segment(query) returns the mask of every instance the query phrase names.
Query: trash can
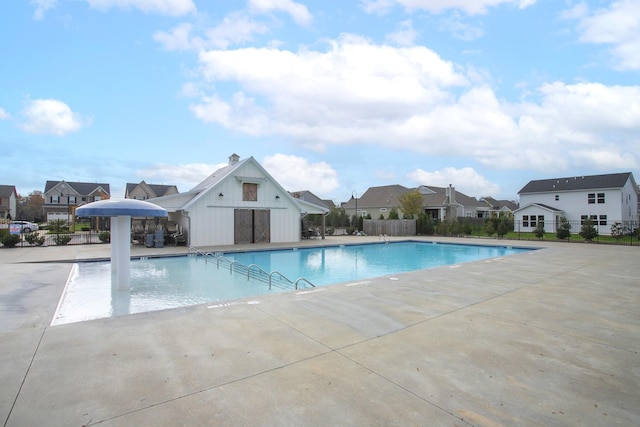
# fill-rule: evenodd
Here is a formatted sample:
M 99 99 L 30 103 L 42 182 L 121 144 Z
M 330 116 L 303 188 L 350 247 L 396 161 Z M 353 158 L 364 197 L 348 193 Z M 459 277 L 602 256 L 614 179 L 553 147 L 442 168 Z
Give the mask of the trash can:
M 164 234 L 163 230 L 156 230 L 155 235 L 155 248 L 163 248 L 164 246 Z
M 154 234 L 148 233 L 150 234 L 145 234 L 145 246 L 149 248 L 154 247 Z

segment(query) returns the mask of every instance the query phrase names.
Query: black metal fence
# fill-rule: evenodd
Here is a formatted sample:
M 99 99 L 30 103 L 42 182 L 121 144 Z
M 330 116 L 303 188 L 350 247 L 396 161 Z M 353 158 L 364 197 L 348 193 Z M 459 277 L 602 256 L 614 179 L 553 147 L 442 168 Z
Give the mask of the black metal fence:
M 596 233 L 591 239 L 587 239 L 580 234 L 584 224 L 584 220 L 575 220 L 567 221 L 569 228 L 567 237 L 558 238 L 558 230 L 564 225 L 560 222 L 545 221 L 541 224 L 536 221 L 534 225 L 529 221 L 514 221 L 508 218 L 491 219 L 479 218 L 458 218 L 454 221 L 448 222 L 435 222 L 429 227 L 418 227 L 418 234 L 430 234 L 444 236 L 465 236 L 502 238 L 520 240 L 535 240 L 581 242 L 588 240 L 596 243 L 630 245 L 640 245 L 640 238 L 638 231 L 640 224 L 636 221 L 610 221 L 602 222 L 593 220 L 592 224 Z M 506 221 L 505 227 L 500 230 L 499 221 Z

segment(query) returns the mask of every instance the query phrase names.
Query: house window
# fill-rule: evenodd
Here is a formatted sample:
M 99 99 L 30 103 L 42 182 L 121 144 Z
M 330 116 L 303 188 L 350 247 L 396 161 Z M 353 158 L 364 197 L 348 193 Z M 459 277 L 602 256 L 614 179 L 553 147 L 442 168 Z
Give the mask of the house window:
M 559 195 L 556 194 L 555 197 L 555 201 L 559 201 Z
M 243 183 L 243 201 L 257 201 L 257 188 L 258 184 L 254 183 Z
M 597 203 L 600 204 L 604 204 L 605 202 L 605 193 L 598 193 L 597 196 Z
M 386 212 L 387 210 L 387 208 L 380 208 L 380 212 Z
M 51 204 L 59 204 L 60 202 L 60 196 L 50 196 Z
M 585 225 L 584 224 L 588 217 L 587 215 L 582 215 L 581 218 L 581 225 Z
M 102 200 L 102 196 L 94 196 L 94 201 L 98 201 Z
M 530 224 L 531 228 L 535 228 L 537 226 L 536 217 L 535 215 L 531 215 L 530 218 Z
M 76 204 L 76 196 L 69 196 L 68 199 L 68 203 L 71 204 Z
M 523 223 L 523 227 L 529 227 L 529 216 L 527 215 L 523 215 L 522 219 Z
M 607 224 L 607 215 L 600 215 L 599 220 L 599 225 L 602 226 L 606 226 Z
M 595 204 L 596 198 L 596 197 L 595 193 L 588 193 L 588 204 Z
M 538 223 L 540 227 L 544 227 L 544 216 L 540 215 L 542 216 L 538 216 Z

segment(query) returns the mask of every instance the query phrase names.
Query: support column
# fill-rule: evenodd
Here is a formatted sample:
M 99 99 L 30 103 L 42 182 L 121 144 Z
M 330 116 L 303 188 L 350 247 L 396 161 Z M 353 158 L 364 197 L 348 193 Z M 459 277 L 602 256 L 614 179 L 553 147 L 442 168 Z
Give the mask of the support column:
M 111 246 L 112 276 L 112 286 L 118 291 L 130 291 L 130 239 L 131 217 L 123 215 L 122 216 L 112 217 L 111 220 L 112 227 L 111 234 Z

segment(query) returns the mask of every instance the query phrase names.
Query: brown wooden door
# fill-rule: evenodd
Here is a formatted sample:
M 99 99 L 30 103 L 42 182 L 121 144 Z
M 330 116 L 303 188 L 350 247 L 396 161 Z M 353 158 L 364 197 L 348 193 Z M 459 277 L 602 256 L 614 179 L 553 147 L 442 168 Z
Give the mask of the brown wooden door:
M 254 243 L 270 243 L 270 210 L 254 210 Z
M 244 244 L 253 243 L 253 210 L 248 210 L 236 209 L 234 215 L 234 230 L 234 244 Z
M 263 243 L 270 243 L 270 210 L 258 210 L 236 209 L 234 213 L 234 218 L 235 222 L 234 229 L 234 244 Z

